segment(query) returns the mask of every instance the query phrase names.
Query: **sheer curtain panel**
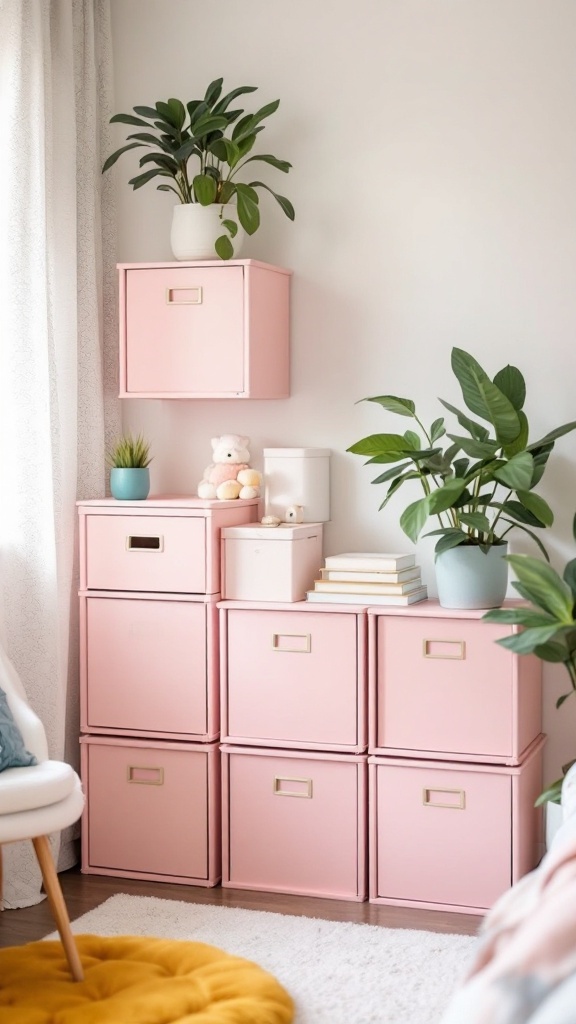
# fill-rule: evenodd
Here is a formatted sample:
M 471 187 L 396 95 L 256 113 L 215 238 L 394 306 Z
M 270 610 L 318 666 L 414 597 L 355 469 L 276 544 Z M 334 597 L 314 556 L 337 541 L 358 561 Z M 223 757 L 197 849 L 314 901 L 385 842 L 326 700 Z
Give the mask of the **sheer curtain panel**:
M 4 644 L 47 731 L 51 756 L 78 764 L 76 499 L 104 495 L 106 428 L 115 433 L 118 419 L 115 374 L 113 206 L 100 167 L 109 148 L 108 123 L 111 112 L 111 57 L 109 0 L 0 0 L 0 90 L 4 110 L 3 155 L 0 164 L 0 630 Z M 4 907 L 26 906 L 40 901 L 40 876 L 25 846 L 17 844 L 5 848 Z M 73 836 L 63 836 L 59 862 L 62 868 L 74 862 Z

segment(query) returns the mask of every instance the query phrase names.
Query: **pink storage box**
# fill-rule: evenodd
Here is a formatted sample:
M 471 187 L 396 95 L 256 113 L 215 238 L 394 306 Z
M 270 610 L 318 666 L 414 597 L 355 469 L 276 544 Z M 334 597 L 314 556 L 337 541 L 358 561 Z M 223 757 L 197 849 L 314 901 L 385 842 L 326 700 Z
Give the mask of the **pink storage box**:
M 370 821 L 370 902 L 468 913 L 484 913 L 502 893 L 537 864 L 542 854 L 542 813 L 533 804 L 542 787 L 542 748 L 546 738 L 540 736 L 532 745 L 523 764 L 514 767 L 494 765 L 377 757 L 369 757 Z
M 223 599 L 252 601 L 293 602 L 303 600 L 317 577 L 322 563 L 322 547 L 323 531 L 322 524 L 281 525 L 275 528 L 267 528 L 258 523 L 248 523 L 242 526 L 224 527 L 221 532 L 222 581 L 221 590 Z
M 367 756 L 237 747 L 222 745 L 223 855 L 222 885 L 226 887 L 279 892 L 362 902 L 366 897 L 367 836 L 366 832 Z
M 176 743 L 93 735 L 80 738 L 82 779 L 87 799 L 82 832 L 82 871 L 86 873 L 208 886 L 215 886 L 220 879 L 220 757 L 218 744 Z

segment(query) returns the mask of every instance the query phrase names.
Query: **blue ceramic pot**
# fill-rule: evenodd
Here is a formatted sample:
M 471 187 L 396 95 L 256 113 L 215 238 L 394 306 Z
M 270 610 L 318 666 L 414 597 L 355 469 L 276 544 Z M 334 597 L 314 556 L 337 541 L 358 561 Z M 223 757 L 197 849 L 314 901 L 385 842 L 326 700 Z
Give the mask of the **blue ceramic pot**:
M 436 559 L 435 568 L 439 602 L 442 607 L 468 609 L 486 609 L 500 607 L 506 595 L 508 578 L 508 564 L 504 559 L 509 546 L 505 543 L 492 546 L 486 554 L 477 546 L 460 545 L 439 554 Z
M 150 488 L 150 473 L 149 468 L 112 468 L 110 472 L 110 489 L 113 497 L 119 500 L 142 500 L 147 498 Z

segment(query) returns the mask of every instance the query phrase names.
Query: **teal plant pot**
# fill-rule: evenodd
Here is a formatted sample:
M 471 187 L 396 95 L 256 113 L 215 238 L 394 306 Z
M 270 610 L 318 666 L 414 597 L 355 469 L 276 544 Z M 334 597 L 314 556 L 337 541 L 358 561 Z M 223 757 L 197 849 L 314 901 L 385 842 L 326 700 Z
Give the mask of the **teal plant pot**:
M 439 554 L 435 563 L 435 569 L 439 603 L 445 608 L 476 609 L 487 609 L 500 607 L 506 595 L 508 579 L 508 564 L 504 559 L 509 547 L 505 544 L 493 545 L 486 554 L 477 546 L 460 545 Z
M 112 496 L 119 500 L 143 500 L 147 498 L 150 490 L 150 473 L 149 468 L 112 468 L 110 472 L 110 488 Z

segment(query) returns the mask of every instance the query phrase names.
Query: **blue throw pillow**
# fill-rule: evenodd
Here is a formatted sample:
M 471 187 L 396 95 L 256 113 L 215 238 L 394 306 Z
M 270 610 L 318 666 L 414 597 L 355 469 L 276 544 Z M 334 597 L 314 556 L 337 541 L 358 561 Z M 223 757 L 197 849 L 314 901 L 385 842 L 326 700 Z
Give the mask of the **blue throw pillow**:
M 26 749 L 22 735 L 15 721 L 7 700 L 6 693 L 0 688 L 0 772 L 10 767 L 22 767 L 37 764 L 37 758 Z

